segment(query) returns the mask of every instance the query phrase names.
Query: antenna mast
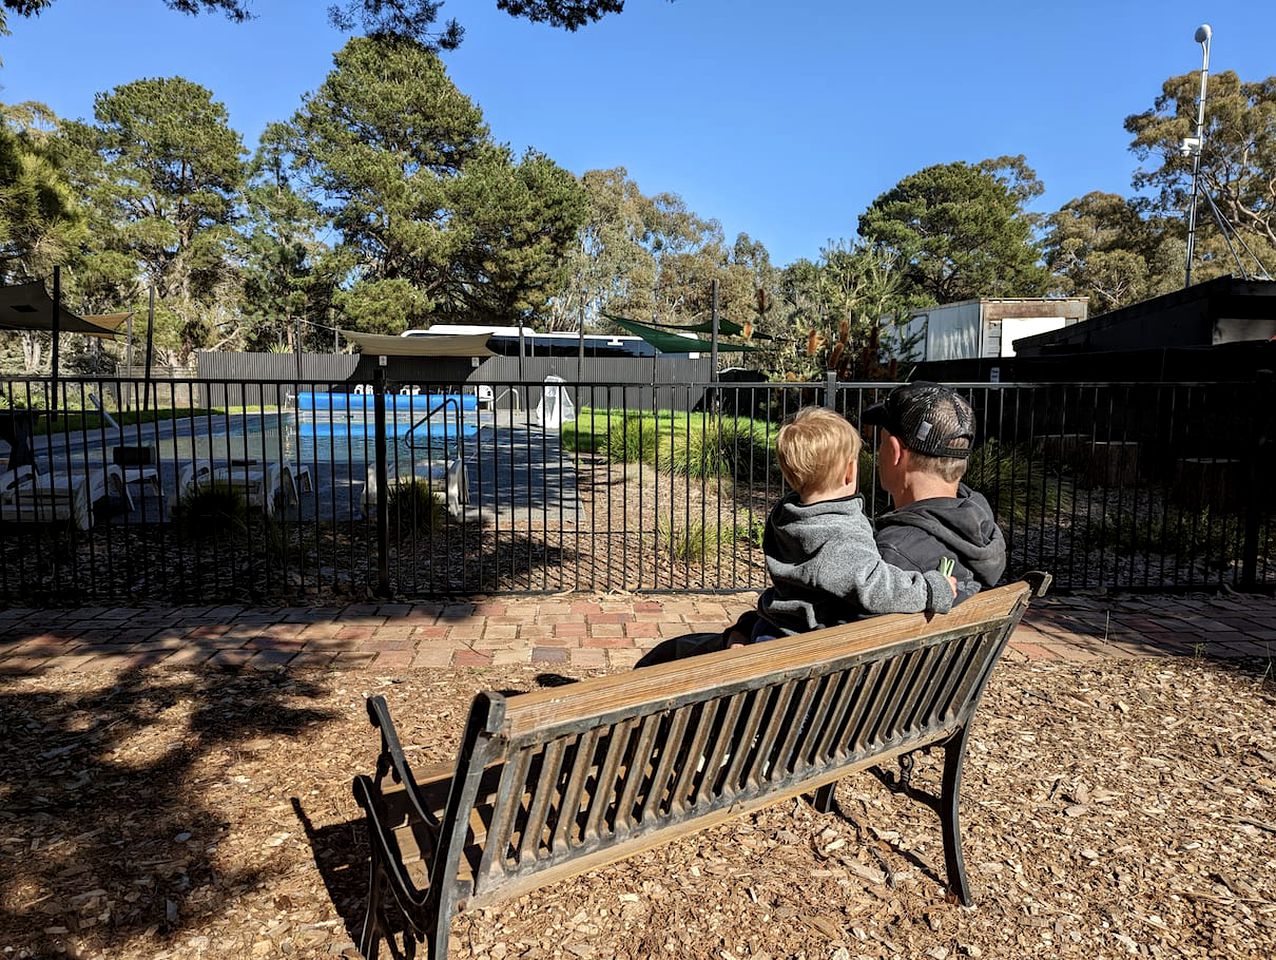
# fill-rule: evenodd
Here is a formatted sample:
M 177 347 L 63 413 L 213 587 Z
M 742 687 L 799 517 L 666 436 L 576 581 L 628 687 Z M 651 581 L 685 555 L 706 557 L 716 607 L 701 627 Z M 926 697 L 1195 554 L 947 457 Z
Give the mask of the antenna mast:
M 1205 109 L 1212 28 L 1207 24 L 1202 24 L 1195 32 L 1194 41 L 1202 45 L 1203 58 L 1196 130 L 1195 136 L 1184 139 L 1180 148 L 1183 156 L 1193 156 L 1192 187 L 1187 242 L 1185 288 L 1191 285 L 1192 266 L 1195 242 L 1197 203 L 1202 149 L 1203 148 Z

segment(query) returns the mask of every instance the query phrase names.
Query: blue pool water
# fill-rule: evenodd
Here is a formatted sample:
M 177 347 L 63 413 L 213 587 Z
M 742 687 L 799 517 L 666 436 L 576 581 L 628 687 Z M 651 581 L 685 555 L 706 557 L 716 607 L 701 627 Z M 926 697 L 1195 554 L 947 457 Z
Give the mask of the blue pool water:
M 472 394 L 391 394 L 386 395 L 387 416 L 425 415 L 437 411 L 455 413 L 458 408 L 463 411 L 477 410 L 477 397 Z M 351 411 L 361 417 L 366 410 L 370 419 L 374 408 L 375 395 L 369 393 L 313 392 L 299 392 L 296 396 L 296 408 L 303 412 Z
M 376 429 L 370 406 L 365 419 L 362 411 L 326 410 L 250 413 L 212 419 L 208 431 L 198 429 L 205 424 L 198 422 L 195 438 L 180 437 L 184 456 L 205 458 L 296 459 L 303 463 L 370 464 L 376 460 Z M 387 455 L 392 471 L 397 465 L 438 463 L 457 456 L 463 444 L 476 442 L 480 427 L 477 412 L 458 417 L 454 406 L 424 424 L 425 407 L 418 407 L 410 414 L 404 411 L 386 421 Z

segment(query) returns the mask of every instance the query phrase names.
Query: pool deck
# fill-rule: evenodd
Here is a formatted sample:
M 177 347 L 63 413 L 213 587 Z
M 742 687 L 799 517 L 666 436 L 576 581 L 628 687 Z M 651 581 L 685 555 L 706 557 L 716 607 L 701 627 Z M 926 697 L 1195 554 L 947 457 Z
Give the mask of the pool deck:
M 564 595 L 545 598 L 507 597 L 445 603 L 362 603 L 338 607 L 272 608 L 233 605 L 49 610 L 0 609 L 0 676 L 38 675 L 52 671 L 96 672 L 134 669 L 152 665 L 266 670 L 351 669 L 392 676 L 416 668 L 475 668 L 521 664 L 543 667 L 626 668 L 664 637 L 720 629 L 755 603 L 756 593 L 723 595 Z M 1112 658 L 1176 656 L 1271 666 L 1276 655 L 1276 597 L 1261 595 L 1198 595 L 1186 596 L 1048 597 L 1033 604 L 1012 638 L 1007 656 L 1017 660 L 1089 661 Z

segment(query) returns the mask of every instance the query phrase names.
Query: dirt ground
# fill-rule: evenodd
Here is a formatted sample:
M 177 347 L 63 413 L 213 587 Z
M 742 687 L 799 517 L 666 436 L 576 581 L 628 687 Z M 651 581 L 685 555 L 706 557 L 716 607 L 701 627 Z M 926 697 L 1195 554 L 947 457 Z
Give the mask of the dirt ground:
M 1262 673 L 1196 660 L 1149 659 L 1089 664 L 1001 664 L 981 708 L 963 785 L 963 834 L 977 906 L 963 909 L 944 897 L 942 843 L 934 814 L 861 773 L 838 787 L 839 813 L 821 815 L 795 800 L 453 922 L 453 956 L 460 958 L 668 958 L 1051 957 L 1273 957 L 1276 945 L 1276 689 Z M 152 670 L 122 675 L 68 674 L 5 681 L 0 688 L 0 952 L 9 957 L 198 958 L 355 956 L 367 851 L 349 786 L 354 772 L 370 772 L 377 746 L 362 703 L 369 692 L 386 695 L 415 763 L 451 758 L 471 695 L 479 688 L 527 690 L 537 682 L 530 668 L 464 672 L 418 671 L 398 680 L 351 672 L 293 676 Z M 936 756 L 918 763 L 923 785 L 936 783 Z

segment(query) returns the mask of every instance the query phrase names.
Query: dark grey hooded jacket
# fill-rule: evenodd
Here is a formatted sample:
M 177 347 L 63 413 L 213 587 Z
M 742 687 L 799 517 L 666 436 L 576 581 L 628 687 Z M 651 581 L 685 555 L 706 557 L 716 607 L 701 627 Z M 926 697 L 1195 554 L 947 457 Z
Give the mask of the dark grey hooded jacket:
M 877 517 L 876 541 L 884 560 L 903 569 L 930 570 L 937 568 L 941 557 L 947 556 L 955 559 L 954 575 L 958 582 L 958 603 L 982 589 L 995 585 L 1004 573 L 1006 562 L 1006 542 L 985 497 L 961 483 L 956 498 L 933 498 L 920 501 Z
M 786 632 L 804 632 L 869 615 L 929 611 L 948 612 L 954 599 L 947 578 L 937 571 L 937 563 L 920 572 L 899 569 L 882 560 L 860 495 L 806 505 L 792 492 L 778 503 L 768 519 L 762 547 L 773 586 L 764 591 L 757 610 L 769 621 Z

